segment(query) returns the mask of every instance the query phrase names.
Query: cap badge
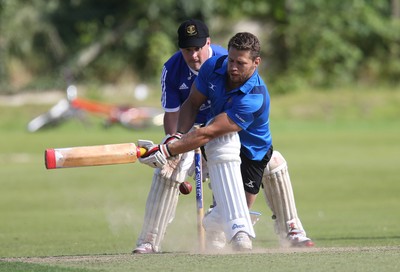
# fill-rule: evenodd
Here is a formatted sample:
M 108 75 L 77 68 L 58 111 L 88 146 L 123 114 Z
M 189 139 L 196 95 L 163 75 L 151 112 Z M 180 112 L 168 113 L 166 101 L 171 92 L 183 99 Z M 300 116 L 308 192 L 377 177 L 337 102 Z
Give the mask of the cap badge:
M 197 30 L 195 25 L 190 25 L 186 27 L 186 32 L 188 36 L 192 36 L 197 35 Z

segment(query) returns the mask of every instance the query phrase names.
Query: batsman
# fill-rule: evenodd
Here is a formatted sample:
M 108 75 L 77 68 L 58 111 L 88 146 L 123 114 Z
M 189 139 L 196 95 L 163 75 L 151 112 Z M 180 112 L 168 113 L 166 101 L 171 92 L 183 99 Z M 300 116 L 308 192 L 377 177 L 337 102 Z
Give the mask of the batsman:
M 178 30 L 180 52 L 176 53 L 186 62 L 178 71 L 184 71 L 175 91 L 180 93 L 184 86 L 189 87 L 192 83 L 183 81 L 196 79 L 189 98 L 184 104 L 171 108 L 163 104 L 166 111 L 164 128 L 167 135 L 160 145 L 155 145 L 149 141 L 139 141 L 139 145 L 150 151 L 140 161 L 156 168 L 146 206 L 145 216 L 142 230 L 133 253 L 152 253 L 161 251 L 161 244 L 168 224 L 173 220 L 179 196 L 179 184 L 184 181 L 193 162 L 193 149 L 201 145 L 206 145 L 207 162 L 213 191 L 217 205 L 206 217 L 203 222 L 208 238 L 207 244 L 215 249 L 224 249 L 227 240 L 235 250 L 251 250 L 255 235 L 249 212 L 258 192 L 262 188 L 268 204 L 273 213 L 277 232 L 283 241 L 292 246 L 313 246 L 312 240 L 308 238 L 298 217 L 286 161 L 280 153 L 272 150 L 272 141 L 269 129 L 269 95 L 266 87 L 258 75 L 257 68 L 260 61 L 258 39 L 250 34 L 235 36 L 228 45 L 229 53 L 227 57 L 218 58 L 225 52 L 216 53 L 215 46 L 211 46 L 207 28 L 201 21 L 190 20 L 183 23 Z M 201 65 L 209 58 L 207 68 L 201 69 L 217 75 L 228 76 L 229 80 L 222 90 L 228 89 L 229 96 L 214 96 L 214 92 L 224 85 L 210 80 L 209 76 L 197 78 Z M 190 128 L 196 121 L 196 117 L 204 109 L 208 109 L 212 118 L 208 125 L 195 131 L 189 132 Z M 167 62 L 163 70 L 162 80 L 163 92 L 162 101 L 168 98 L 167 86 L 173 78 L 176 82 L 177 77 L 169 78 L 175 68 L 169 67 Z M 257 101 L 254 105 L 248 105 L 248 101 Z M 177 122 L 179 110 L 181 113 L 178 127 Z M 234 101 L 241 101 L 238 105 L 233 106 Z M 176 131 L 186 132 L 184 137 Z M 258 134 L 258 137 L 252 138 L 252 134 Z M 189 94 L 187 89 L 184 101 Z M 176 121 L 170 123 L 169 118 Z

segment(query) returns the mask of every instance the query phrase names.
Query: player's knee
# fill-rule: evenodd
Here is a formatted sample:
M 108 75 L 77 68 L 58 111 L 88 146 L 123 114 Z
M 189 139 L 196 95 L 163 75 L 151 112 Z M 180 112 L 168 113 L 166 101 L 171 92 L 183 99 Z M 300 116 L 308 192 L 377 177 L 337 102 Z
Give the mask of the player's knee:
M 208 158 L 208 163 L 209 165 L 218 163 L 222 162 L 235 161 L 240 160 L 239 153 L 240 155 L 240 141 L 239 136 L 236 132 L 234 133 L 230 133 L 219 137 L 214 139 L 208 143 L 205 147 L 206 154 Z
M 281 170 L 286 167 L 287 167 L 287 162 L 279 151 L 274 150 L 271 158 L 266 168 L 264 173 L 267 174 L 274 173 Z
M 161 183 L 158 185 L 161 186 L 161 185 L 166 188 L 178 188 L 181 182 L 179 181 L 175 178 L 168 178 L 163 175 L 158 171 L 159 172 L 155 172 L 154 177 L 153 179 L 156 180 L 157 183 Z

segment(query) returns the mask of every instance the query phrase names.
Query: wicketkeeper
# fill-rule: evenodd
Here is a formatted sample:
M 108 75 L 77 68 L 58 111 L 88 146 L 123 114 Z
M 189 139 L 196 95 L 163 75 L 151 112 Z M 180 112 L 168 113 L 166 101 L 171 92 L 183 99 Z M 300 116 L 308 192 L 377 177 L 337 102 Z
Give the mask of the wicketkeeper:
M 162 94 L 161 97 L 162 106 L 165 112 L 163 125 L 166 136 L 165 141 L 173 141 L 178 139 L 182 136 L 176 132 L 180 107 L 189 95 L 190 88 L 194 81 L 202 64 L 208 59 L 213 56 L 227 55 L 226 49 L 211 43 L 208 27 L 202 21 L 191 19 L 182 23 L 178 29 L 178 45 L 180 50 L 173 55 L 164 65 L 162 70 L 161 79 Z M 159 252 L 161 249 L 161 244 L 168 224 L 173 220 L 179 196 L 179 184 L 185 180 L 194 162 L 194 156 L 192 151 L 181 155 L 181 161 L 173 160 L 176 164 L 171 167 L 167 165 L 164 170 L 156 169 L 154 172 L 152 183 L 146 204 L 145 216 L 141 233 L 138 239 L 133 253 L 148 253 Z M 210 107 L 209 101 L 206 101 L 202 106 L 195 120 L 195 124 L 205 124 Z

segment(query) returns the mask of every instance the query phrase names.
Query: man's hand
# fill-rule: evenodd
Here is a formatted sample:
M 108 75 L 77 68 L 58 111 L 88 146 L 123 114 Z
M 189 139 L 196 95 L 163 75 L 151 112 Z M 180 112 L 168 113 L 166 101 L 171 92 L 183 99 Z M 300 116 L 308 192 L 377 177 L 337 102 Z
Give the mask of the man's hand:
M 145 164 L 153 168 L 161 168 L 167 163 L 167 159 L 171 157 L 171 155 L 166 144 L 155 145 L 152 141 L 144 140 L 139 140 L 138 142 L 138 146 L 144 148 L 148 151 L 139 159 L 140 162 Z

